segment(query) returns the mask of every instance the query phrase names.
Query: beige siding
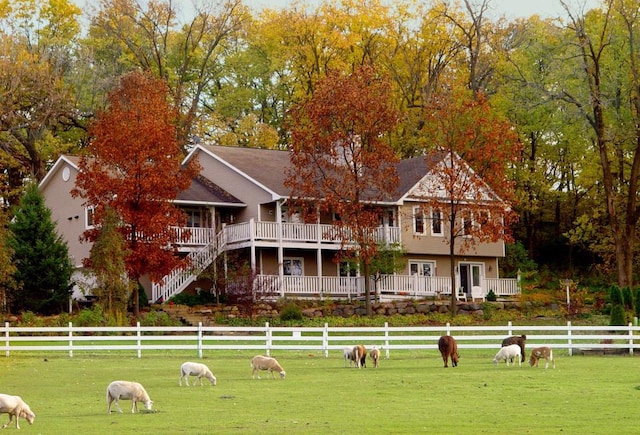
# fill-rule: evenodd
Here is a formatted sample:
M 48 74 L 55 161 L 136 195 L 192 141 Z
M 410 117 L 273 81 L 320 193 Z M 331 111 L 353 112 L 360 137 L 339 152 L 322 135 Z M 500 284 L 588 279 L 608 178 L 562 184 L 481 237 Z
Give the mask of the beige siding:
M 52 213 L 52 219 L 56 224 L 56 229 L 59 235 L 67 242 L 72 263 L 76 266 L 81 266 L 83 258 L 88 258 L 90 249 L 90 243 L 80 243 L 80 238 L 86 228 L 86 214 L 85 209 L 82 205 L 84 199 L 78 198 L 71 198 L 70 191 L 74 186 L 77 174 L 77 170 L 62 160 L 56 172 L 52 174 L 47 184 L 43 186 L 41 191 L 45 199 L 45 203 Z M 65 167 L 69 168 L 70 178 L 65 182 L 62 176 Z

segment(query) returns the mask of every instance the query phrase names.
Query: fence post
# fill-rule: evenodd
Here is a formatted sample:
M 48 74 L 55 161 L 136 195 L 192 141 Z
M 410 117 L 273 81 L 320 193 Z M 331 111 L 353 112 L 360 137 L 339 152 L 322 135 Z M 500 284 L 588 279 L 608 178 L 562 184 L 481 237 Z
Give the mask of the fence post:
M 141 358 L 141 335 L 140 322 L 138 321 L 136 326 L 137 328 L 137 357 L 140 358 Z
M 202 344 L 203 339 L 202 322 L 198 322 L 197 341 L 197 350 L 198 358 L 202 359 L 203 355 L 203 342 Z
M 445 335 L 451 335 L 451 333 L 450 326 L 451 326 L 449 322 L 447 322 L 446 325 L 445 331 Z
M 69 357 L 72 358 L 73 356 L 73 331 L 72 322 L 69 322 L 68 325 L 69 330 L 68 334 L 69 338 Z
M 631 322 L 627 325 L 629 325 L 629 352 L 630 356 L 633 356 L 633 328 L 632 330 L 633 325 Z
M 572 335 L 571 326 L 571 321 L 568 321 L 567 323 L 567 327 L 568 345 L 568 355 L 571 356 L 572 356 L 572 338 L 571 340 Z
M 384 325 L 384 333 L 385 339 L 384 346 L 386 357 L 386 359 L 388 359 L 390 355 L 389 354 L 389 329 L 388 322 L 385 322 Z
M 271 331 L 269 326 L 269 322 L 265 322 L 265 329 L 266 349 L 266 355 L 270 357 L 270 352 L 272 345 Z
M 323 334 L 323 347 L 325 355 L 325 358 L 328 358 L 329 345 L 328 344 L 329 340 L 328 331 L 328 323 L 324 323 Z
M 5 322 L 5 343 L 6 349 L 5 356 L 8 357 L 9 357 L 10 353 L 9 349 L 10 343 L 10 339 L 9 326 L 10 326 L 9 322 Z
M 512 326 L 512 322 L 510 321 L 508 321 L 508 336 L 512 336 L 513 335 Z

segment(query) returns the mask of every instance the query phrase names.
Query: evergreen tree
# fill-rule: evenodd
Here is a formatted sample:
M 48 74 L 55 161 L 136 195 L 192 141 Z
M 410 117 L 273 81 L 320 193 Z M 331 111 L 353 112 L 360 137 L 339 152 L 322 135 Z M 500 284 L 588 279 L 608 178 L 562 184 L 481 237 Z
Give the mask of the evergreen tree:
M 0 209 L 0 312 L 6 312 L 7 308 L 7 298 L 11 290 L 15 288 L 15 284 L 14 275 L 16 270 L 15 266 L 12 262 L 12 250 L 8 245 L 7 239 L 9 234 L 7 227 L 7 219 L 5 210 Z
M 55 225 L 51 218 L 51 212 L 46 206 L 36 184 L 30 184 L 26 188 L 9 228 L 8 246 L 13 250 L 13 263 L 17 269 L 14 276 L 19 288 L 11 291 L 10 308 L 16 312 L 28 310 L 44 314 L 60 312 L 68 301 L 71 287 L 70 282 L 73 267 L 69 258 L 66 242 L 56 233 Z

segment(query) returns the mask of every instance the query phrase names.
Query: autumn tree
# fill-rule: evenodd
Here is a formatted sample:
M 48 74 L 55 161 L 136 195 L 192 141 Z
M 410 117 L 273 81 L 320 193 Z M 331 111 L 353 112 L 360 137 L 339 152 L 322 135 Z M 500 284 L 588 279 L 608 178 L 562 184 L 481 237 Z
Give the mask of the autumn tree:
M 125 258 L 127 246 L 123 235 L 119 230 L 119 219 L 114 211 L 107 207 L 100 230 L 91 249 L 88 264 L 97 280 L 97 287 L 92 290 L 92 294 L 97 297 L 97 303 L 103 307 L 103 311 L 114 318 L 122 318 L 126 314 L 127 304 L 131 291 L 130 282 L 127 278 Z
M 16 0 L 9 3 L 0 1 L 0 168 L 6 175 L 0 188 L 3 201 L 15 206 L 23 193 L 24 179 L 40 181 L 46 173 L 46 164 L 73 147 L 80 134 L 76 128 L 80 126 L 74 109 L 73 98 L 67 77 L 72 60 L 71 52 L 79 31 L 78 17 L 82 11 L 70 0 L 61 0 L 53 2 L 26 0 Z
M 8 236 L 9 238 L 7 211 L 4 209 L 0 208 L 0 312 L 6 312 L 8 307 L 7 302 L 7 297 L 15 288 L 15 281 L 14 277 L 16 270 L 15 264 L 12 262 L 13 250 L 9 247 Z
M 390 90 L 388 80 L 377 75 L 371 67 L 365 66 L 355 70 L 351 75 L 332 73 L 318 82 L 313 96 L 296 106 L 291 113 L 292 148 L 291 161 L 293 169 L 287 175 L 286 184 L 291 190 L 291 196 L 300 203 L 311 198 L 316 208 L 312 210 L 304 208 L 308 213 L 323 212 L 335 213 L 339 218 L 335 223 L 343 247 L 342 258 L 358 258 L 365 280 L 365 296 L 367 313 L 371 314 L 370 288 L 369 279 L 371 262 L 377 253 L 377 241 L 373 234 L 380 221 L 382 210 L 374 204 L 378 201 L 388 199 L 395 191 L 398 181 L 396 170 L 397 157 L 384 138 L 398 121 L 398 113 L 390 101 Z
M 514 187 L 509 174 L 513 164 L 520 154 L 520 146 L 511 124 L 493 112 L 487 101 L 481 93 L 473 97 L 467 90 L 440 95 L 425 112 L 425 141 L 435 149 L 428 154 L 428 159 L 438 162 L 430 175 L 429 185 L 423 194 L 425 216 L 444 222 L 445 242 L 449 247 L 451 286 L 451 315 L 456 313 L 456 276 L 455 257 L 476 248 L 478 244 L 510 240 L 510 225 L 516 217 L 509 203 L 513 196 Z
M 72 286 L 70 280 L 73 269 L 66 242 L 57 234 L 54 223 L 51 218 L 51 212 L 46 206 L 35 182 L 26 187 L 25 193 L 15 211 L 9 226 L 8 246 L 13 251 L 12 262 L 16 267 L 14 278 L 18 287 L 10 293 L 9 307 L 16 311 L 28 310 L 45 314 L 60 313 L 69 301 Z
M 72 195 L 83 198 L 87 207 L 94 207 L 94 217 L 98 225 L 85 233 L 85 239 L 93 243 L 97 240 L 108 209 L 113 210 L 119 219 L 127 251 L 125 256 L 126 268 L 129 278 L 139 286 L 139 280 L 144 275 L 148 275 L 152 281 L 159 281 L 163 276 L 183 263 L 176 254 L 178 237 L 173 228 L 184 225 L 187 216 L 172 203 L 180 191 L 186 189 L 197 172 L 197 162 L 187 167 L 181 167 L 182 153 L 176 137 L 176 114 L 167 99 L 168 90 L 165 82 L 142 72 L 133 72 L 122 77 L 119 86 L 109 94 L 109 105 L 106 111 L 99 113 L 89 129 L 91 138 L 86 154 L 79 162 L 79 172 Z M 138 317 L 139 305 L 138 298 L 134 296 L 134 314 Z

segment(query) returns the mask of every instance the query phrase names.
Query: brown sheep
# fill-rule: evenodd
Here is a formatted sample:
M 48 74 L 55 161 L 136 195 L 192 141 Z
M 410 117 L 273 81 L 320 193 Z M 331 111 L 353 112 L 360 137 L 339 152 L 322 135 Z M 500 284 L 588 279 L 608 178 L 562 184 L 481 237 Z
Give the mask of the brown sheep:
M 442 358 L 444 362 L 444 368 L 448 367 L 448 359 L 451 358 L 451 363 L 453 367 L 457 367 L 460 356 L 458 352 L 456 340 L 451 336 L 446 335 L 441 337 L 438 342 L 438 348 L 441 354 Z

